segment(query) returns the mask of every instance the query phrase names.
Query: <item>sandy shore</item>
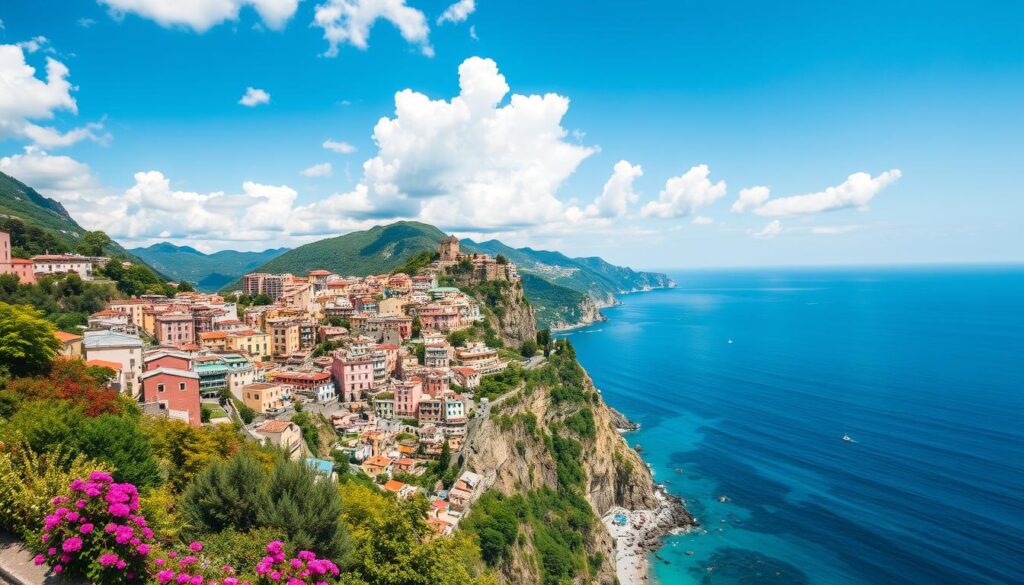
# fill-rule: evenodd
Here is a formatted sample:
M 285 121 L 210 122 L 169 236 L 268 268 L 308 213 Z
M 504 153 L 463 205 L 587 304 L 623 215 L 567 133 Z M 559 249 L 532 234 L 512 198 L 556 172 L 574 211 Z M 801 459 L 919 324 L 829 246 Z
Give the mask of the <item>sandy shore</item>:
M 644 583 L 649 580 L 649 569 L 648 554 L 660 548 L 662 536 L 670 532 L 688 529 L 694 525 L 694 520 L 685 509 L 681 500 L 667 494 L 660 487 L 655 493 L 659 506 L 652 510 L 629 510 L 619 507 L 610 509 L 602 520 L 615 542 L 615 563 L 617 576 L 622 585 Z M 620 514 L 625 515 L 628 521 L 623 525 L 615 524 L 615 516 Z

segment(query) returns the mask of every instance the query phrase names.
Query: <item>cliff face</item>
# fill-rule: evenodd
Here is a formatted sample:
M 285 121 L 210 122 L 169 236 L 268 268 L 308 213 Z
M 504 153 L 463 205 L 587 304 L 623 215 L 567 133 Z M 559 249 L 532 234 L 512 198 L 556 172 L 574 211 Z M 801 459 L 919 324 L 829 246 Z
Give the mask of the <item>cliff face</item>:
M 573 311 L 565 318 L 554 319 L 548 324 L 553 331 L 565 330 L 588 325 L 598 322 L 606 321 L 606 317 L 599 311 L 602 306 L 611 306 L 614 302 L 614 297 L 609 297 L 613 299 L 605 304 L 600 304 L 589 296 L 584 296 L 577 304 Z
M 521 284 L 502 281 L 492 281 L 473 288 L 474 294 L 484 304 L 487 322 L 506 347 L 516 348 L 524 341 L 536 339 L 536 318 L 533 308 L 524 295 Z
M 652 510 L 664 505 L 656 496 L 653 479 L 646 465 L 615 428 L 615 417 L 594 389 L 589 377 L 584 376 L 584 400 L 575 402 L 556 401 L 551 391 L 558 385 L 527 383 L 493 402 L 489 415 L 471 420 L 467 442 L 462 452 L 466 469 L 480 473 L 487 488 L 510 496 L 546 487 L 554 490 L 566 490 L 559 477 L 559 463 L 552 451 L 552 434 L 569 437 L 581 443 L 580 459 L 584 477 L 580 491 L 596 516 L 601 517 L 616 505 L 631 510 Z M 612 583 L 615 578 L 615 544 L 603 524 L 596 520 L 585 541 L 586 552 L 589 557 L 603 559 L 598 567 L 592 567 L 589 580 L 599 583 Z M 530 538 L 529 526 L 523 525 L 526 536 L 505 564 L 499 567 L 503 576 L 511 583 L 541 583 L 536 551 Z M 577 426 L 571 423 L 584 409 L 592 413 L 593 427 L 585 431 L 576 431 Z M 679 504 L 679 526 L 690 520 Z M 536 416 L 536 426 L 518 423 Z

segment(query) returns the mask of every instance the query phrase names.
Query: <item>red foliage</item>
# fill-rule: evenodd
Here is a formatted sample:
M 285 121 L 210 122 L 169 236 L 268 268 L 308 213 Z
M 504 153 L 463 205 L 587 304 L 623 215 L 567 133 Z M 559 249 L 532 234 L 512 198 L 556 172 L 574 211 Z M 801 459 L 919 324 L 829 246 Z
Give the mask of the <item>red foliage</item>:
M 118 392 L 104 387 L 86 371 L 86 367 L 81 360 L 59 359 L 53 361 L 51 371 L 47 377 L 20 378 L 11 381 L 7 389 L 23 400 L 45 400 L 49 399 L 66 400 L 80 407 L 86 416 L 93 417 L 108 413 L 117 414 L 120 410 L 117 400 Z

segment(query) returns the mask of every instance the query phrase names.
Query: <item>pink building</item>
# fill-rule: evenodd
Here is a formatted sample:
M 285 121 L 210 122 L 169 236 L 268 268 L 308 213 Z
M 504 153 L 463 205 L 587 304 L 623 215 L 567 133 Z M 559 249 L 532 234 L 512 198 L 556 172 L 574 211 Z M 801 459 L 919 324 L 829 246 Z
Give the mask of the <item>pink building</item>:
M 0 232 L 0 274 L 14 274 L 18 277 L 21 284 L 35 283 L 34 266 L 34 262 L 30 260 L 13 257 L 11 245 L 10 236 L 7 232 Z
M 460 317 L 457 309 L 446 306 L 431 305 L 420 308 L 417 313 L 423 329 L 431 329 L 444 332 L 456 329 L 460 326 Z
M 146 403 L 160 403 L 166 410 L 170 418 L 184 421 L 195 427 L 201 426 L 200 408 L 199 376 L 194 372 L 170 368 L 161 367 L 142 373 L 143 396 Z
M 394 408 L 395 416 L 401 417 L 414 418 L 417 416 L 417 409 L 423 395 L 422 389 L 422 385 L 418 378 L 410 381 L 396 383 L 394 387 Z
M 155 336 L 160 345 L 176 346 L 181 347 L 195 342 L 194 320 L 191 315 L 183 313 L 165 313 L 155 316 Z
M 424 392 L 434 398 L 439 398 L 450 391 L 448 378 L 446 375 L 438 373 L 431 373 L 424 376 Z
M 371 357 L 359 358 L 343 358 L 335 355 L 331 368 L 331 372 L 335 382 L 340 400 L 347 402 L 353 402 L 361 399 L 363 394 L 372 388 L 373 380 L 373 361 Z

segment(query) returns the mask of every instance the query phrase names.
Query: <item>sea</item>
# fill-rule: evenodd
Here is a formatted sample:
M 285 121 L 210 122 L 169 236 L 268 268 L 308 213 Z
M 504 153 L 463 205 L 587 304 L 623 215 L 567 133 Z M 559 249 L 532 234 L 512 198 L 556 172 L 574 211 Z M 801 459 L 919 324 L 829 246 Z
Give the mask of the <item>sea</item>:
M 955 584 L 1024 583 L 1024 266 L 871 268 L 694 270 L 671 274 L 678 288 L 621 296 L 621 305 L 604 310 L 608 321 L 565 333 L 608 403 L 642 426 L 626 435 L 670 492 L 684 499 L 701 525 L 691 533 L 666 537 L 662 548 L 650 556 L 652 580 L 662 585 L 853 584 Z

